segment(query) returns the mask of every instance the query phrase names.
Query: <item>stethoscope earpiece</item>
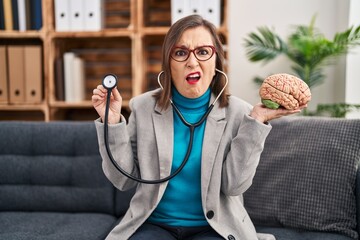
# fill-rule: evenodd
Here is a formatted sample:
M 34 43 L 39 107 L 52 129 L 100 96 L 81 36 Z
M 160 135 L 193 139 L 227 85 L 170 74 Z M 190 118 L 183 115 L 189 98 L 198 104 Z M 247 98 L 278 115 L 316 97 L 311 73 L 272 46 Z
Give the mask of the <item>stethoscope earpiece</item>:
M 117 83 L 117 79 L 116 75 L 112 74 L 108 74 L 103 78 L 102 85 L 108 90 L 112 90 L 115 86 L 116 88 Z

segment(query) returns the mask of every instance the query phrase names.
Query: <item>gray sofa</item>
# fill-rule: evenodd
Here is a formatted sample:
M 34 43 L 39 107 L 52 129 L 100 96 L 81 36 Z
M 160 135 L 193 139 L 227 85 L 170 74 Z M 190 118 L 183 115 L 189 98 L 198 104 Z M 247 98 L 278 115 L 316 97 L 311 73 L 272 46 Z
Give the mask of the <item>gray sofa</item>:
M 98 150 L 96 132 L 93 122 L 0 122 L 0 240 L 53 240 L 57 239 L 82 240 L 104 239 L 107 234 L 121 218 L 128 206 L 133 191 L 121 192 L 115 189 L 106 179 L 101 168 L 101 160 Z M 297 118 L 291 117 L 271 122 L 273 128 L 265 144 L 265 149 L 252 186 L 244 195 L 244 202 L 259 232 L 274 234 L 278 240 L 323 240 L 333 240 L 358 239 L 357 214 L 356 209 L 360 209 L 360 200 L 356 198 L 360 185 L 360 174 L 356 181 L 357 167 L 360 157 L 360 120 L 344 120 L 321 118 Z
M 117 191 L 103 174 L 101 166 L 101 158 L 98 151 L 97 139 L 94 122 L 53 122 L 49 123 L 31 122 L 0 122 L 0 240 L 103 240 L 127 209 L 133 191 L 125 192 Z

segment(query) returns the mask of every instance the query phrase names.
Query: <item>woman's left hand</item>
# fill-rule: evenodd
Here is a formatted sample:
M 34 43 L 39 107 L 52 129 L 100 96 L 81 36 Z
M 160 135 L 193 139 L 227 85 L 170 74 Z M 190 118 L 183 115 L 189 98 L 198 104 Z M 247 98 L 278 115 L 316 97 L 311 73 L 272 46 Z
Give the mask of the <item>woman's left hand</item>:
M 297 113 L 302 112 L 300 111 L 308 106 L 306 105 L 301 106 L 297 109 L 293 110 L 289 110 L 284 108 L 272 109 L 266 107 L 262 104 L 260 103 L 256 105 L 255 105 L 250 113 L 250 116 L 255 119 L 259 121 L 264 123 L 270 121 L 270 120 Z

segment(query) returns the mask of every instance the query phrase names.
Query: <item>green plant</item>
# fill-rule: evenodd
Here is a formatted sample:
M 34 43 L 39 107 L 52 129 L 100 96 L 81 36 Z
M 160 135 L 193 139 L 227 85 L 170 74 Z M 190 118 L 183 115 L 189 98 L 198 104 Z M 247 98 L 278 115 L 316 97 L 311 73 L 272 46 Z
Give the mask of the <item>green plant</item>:
M 308 116 L 326 116 L 338 118 L 344 118 L 348 112 L 360 109 L 360 104 L 352 104 L 340 103 L 337 103 L 333 104 L 318 104 L 316 110 L 311 112 L 308 112 Z
M 245 40 L 246 53 L 249 60 L 253 62 L 258 62 L 262 61 L 266 63 L 274 59 L 280 55 L 285 55 L 294 63 L 291 67 L 295 74 L 303 80 L 311 88 L 322 83 L 325 77 L 323 67 L 334 63 L 335 58 L 346 53 L 352 47 L 360 44 L 360 26 L 356 27 L 351 27 L 343 32 L 337 33 L 332 41 L 327 39 L 315 26 L 315 17 L 313 17 L 309 26 L 305 26 L 301 25 L 295 26 L 295 31 L 288 38 L 286 42 L 274 31 L 267 27 L 258 27 L 258 32 L 250 32 Z M 257 81 L 262 83 L 262 79 L 258 77 Z

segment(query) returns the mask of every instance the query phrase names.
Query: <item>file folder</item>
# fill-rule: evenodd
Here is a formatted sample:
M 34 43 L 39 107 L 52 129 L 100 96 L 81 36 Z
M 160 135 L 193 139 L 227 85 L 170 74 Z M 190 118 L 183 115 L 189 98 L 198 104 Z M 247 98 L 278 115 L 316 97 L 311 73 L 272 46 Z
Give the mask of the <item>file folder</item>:
M 24 103 L 25 101 L 25 94 L 24 65 L 24 47 L 22 46 L 8 46 L 8 68 L 9 90 L 9 102 L 12 103 Z
M 203 18 L 214 24 L 216 27 L 220 27 L 221 9 L 221 1 L 219 0 L 201 0 L 202 2 L 202 14 Z
M 188 0 L 189 4 L 189 10 L 188 15 L 195 14 L 197 14 L 203 16 L 203 6 L 204 2 L 201 0 Z
M 196 14 L 200 15 L 205 19 L 212 23 L 217 27 L 220 27 L 221 9 L 221 0 L 171 0 L 171 12 L 172 24 L 181 18 L 189 15 Z
M 84 21 L 84 1 L 88 1 L 86 0 L 70 0 L 70 30 L 73 31 L 83 31 L 84 29 L 85 24 Z
M 189 15 L 190 11 L 190 2 L 187 0 L 171 0 L 171 22 L 174 23 L 181 18 L 185 17 L 185 16 Z
M 8 81 L 7 70 L 6 47 L 4 46 L 0 46 L 0 103 L 8 103 Z
M 40 46 L 25 46 L 24 50 L 25 82 L 25 99 L 26 103 L 41 103 L 42 99 L 42 51 Z
M 104 1 L 102 0 L 85 0 L 84 3 L 84 10 L 85 10 L 83 15 L 84 19 L 84 30 L 89 31 L 98 31 L 102 29 L 103 29 L 104 23 Z
M 70 0 L 54 0 L 55 21 L 55 25 L 56 31 L 69 31 L 70 29 Z

